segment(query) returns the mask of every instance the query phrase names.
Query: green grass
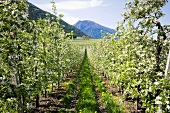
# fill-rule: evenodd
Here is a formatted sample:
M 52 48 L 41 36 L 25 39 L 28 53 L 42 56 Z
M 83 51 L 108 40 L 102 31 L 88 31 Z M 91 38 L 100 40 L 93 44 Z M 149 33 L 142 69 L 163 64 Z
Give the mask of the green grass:
M 117 102 L 113 99 L 113 95 L 107 91 L 104 85 L 106 84 L 103 82 L 102 83 L 98 75 L 93 71 L 92 73 L 95 83 L 95 85 L 98 89 L 100 94 L 100 98 L 102 102 L 102 105 L 105 106 L 107 112 L 110 113 L 124 113 L 123 108 L 117 104 Z
M 105 107 L 107 112 L 110 113 L 123 113 L 122 106 L 121 108 L 114 99 L 112 94 L 108 92 L 104 85 L 105 85 L 105 83 L 101 81 L 98 75 L 93 71 L 87 56 L 87 51 L 86 49 L 84 59 L 79 71 L 77 73 L 73 81 L 71 80 L 68 84 L 68 86 L 66 90 L 67 91 L 66 96 L 65 96 L 63 101 L 64 101 L 65 106 L 69 106 L 73 97 L 74 93 L 73 94 L 73 90 L 77 87 L 78 93 L 78 102 L 76 105 L 76 111 L 79 113 L 97 113 L 99 110 L 99 104 L 96 99 L 95 90 L 95 86 L 97 87 L 100 94 L 101 103 L 100 104 Z M 80 83 L 77 84 L 78 86 L 76 86 L 74 80 L 75 82 L 77 78 L 78 79 L 80 80 Z M 94 81 L 92 81 L 92 77 L 93 77 Z M 77 43 L 79 41 L 78 39 Z
M 87 51 L 86 51 L 85 55 L 84 64 L 83 62 L 82 72 L 80 76 L 80 83 L 78 87 L 79 91 L 78 98 L 78 102 L 76 106 L 76 111 L 77 111 L 81 113 L 96 113 L 94 112 L 98 113 L 95 111 L 98 111 L 98 107 L 99 107 L 95 97 L 94 86 L 93 82 L 92 82 L 90 70 L 89 66 L 89 62 L 87 56 Z
M 101 39 L 90 39 L 88 40 L 73 40 L 73 44 L 81 45 L 82 46 L 86 46 L 95 44 L 101 41 Z

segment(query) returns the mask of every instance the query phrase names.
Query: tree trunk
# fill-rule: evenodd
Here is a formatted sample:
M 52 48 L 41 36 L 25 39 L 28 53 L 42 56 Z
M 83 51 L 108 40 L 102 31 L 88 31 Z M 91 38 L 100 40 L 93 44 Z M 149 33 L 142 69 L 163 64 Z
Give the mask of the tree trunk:
M 47 92 L 45 87 L 45 98 L 47 98 Z
M 52 93 L 53 91 L 53 81 L 52 83 Z
M 40 107 L 39 106 L 39 94 L 37 94 L 36 97 L 36 108 Z

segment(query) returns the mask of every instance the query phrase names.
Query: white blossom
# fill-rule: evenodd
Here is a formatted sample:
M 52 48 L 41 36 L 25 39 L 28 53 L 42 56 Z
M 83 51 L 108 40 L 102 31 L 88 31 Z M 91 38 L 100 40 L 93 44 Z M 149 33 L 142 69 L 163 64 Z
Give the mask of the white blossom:
M 156 97 L 157 100 L 161 100 L 163 98 L 159 96 Z
M 159 82 L 158 81 L 153 83 L 156 85 L 159 85 Z
M 167 105 L 167 107 L 166 107 L 169 111 L 170 109 L 170 105 Z
M 169 101 L 166 101 L 166 104 L 169 104 Z
M 162 105 L 162 102 L 158 100 L 156 100 L 155 103 L 156 104 L 160 105 L 161 103 Z
M 161 107 L 159 107 L 156 113 L 162 113 L 162 111 Z

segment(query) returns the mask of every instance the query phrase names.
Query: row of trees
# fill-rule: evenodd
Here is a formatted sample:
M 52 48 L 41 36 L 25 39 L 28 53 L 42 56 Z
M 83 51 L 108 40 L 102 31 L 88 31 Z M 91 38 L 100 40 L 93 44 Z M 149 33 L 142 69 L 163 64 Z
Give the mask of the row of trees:
M 26 0 L 3 0 L 0 5 L 0 67 L 0 112 L 6 113 L 7 112 L 17 112 L 22 113 L 30 109 L 31 105 L 31 99 L 36 98 L 36 107 L 40 106 L 39 105 L 39 95 L 45 94 L 45 98 L 49 89 L 48 85 L 55 84 L 59 85 L 60 83 L 65 77 L 70 70 L 75 69 L 77 65 L 81 62 L 83 56 L 81 52 L 79 47 L 77 47 L 71 43 L 70 38 L 64 31 L 62 27 L 59 23 L 61 17 L 59 16 L 56 18 L 50 18 L 48 14 L 46 19 L 40 19 L 36 21 L 37 22 L 28 19 L 28 13 L 27 15 L 28 8 Z M 56 16 L 57 15 L 55 6 L 53 1 L 53 10 Z
M 124 96 L 124 99 L 131 99 L 138 104 L 136 104 L 136 109 L 143 109 L 147 112 L 170 112 L 170 91 L 169 80 L 165 78 L 164 74 L 169 48 L 169 38 L 167 34 L 170 32 L 170 26 L 166 25 L 162 26 L 158 20 L 164 15 L 161 8 L 166 4 L 167 0 L 155 0 L 153 3 L 153 0 L 135 0 L 126 3 L 126 12 L 122 13 L 123 17 L 124 17 L 123 21 L 119 22 L 119 26 L 117 27 L 117 31 L 116 36 L 111 35 L 112 39 L 118 36 L 119 40 L 104 40 L 96 46 L 92 47 L 90 51 L 94 54 L 91 55 L 91 61 L 94 65 L 94 67 L 110 80 L 111 84 L 113 84 L 117 86 Z

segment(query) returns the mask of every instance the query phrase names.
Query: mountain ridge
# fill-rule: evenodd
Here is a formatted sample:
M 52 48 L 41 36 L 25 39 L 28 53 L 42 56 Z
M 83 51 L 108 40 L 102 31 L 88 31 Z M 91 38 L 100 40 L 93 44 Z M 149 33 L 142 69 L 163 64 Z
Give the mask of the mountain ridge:
M 29 5 L 28 8 L 29 18 L 36 21 L 37 20 L 40 18 L 44 19 L 45 17 L 46 19 L 46 14 L 49 14 L 51 18 L 52 17 L 55 17 L 56 19 L 56 16 L 48 12 L 41 9 L 33 4 L 29 2 L 26 3 Z M 69 24 L 63 20 L 61 18 L 60 23 L 60 24 L 66 26 L 64 28 L 65 32 L 68 32 L 66 33 L 73 31 L 76 38 L 76 35 L 78 37 L 82 37 L 82 36 L 87 34 L 84 33 L 80 30 L 74 26 Z
M 107 35 L 109 34 L 113 34 L 117 31 L 108 27 L 106 27 L 95 22 L 90 20 L 83 20 L 83 21 L 81 20 L 79 21 L 78 22 L 74 24 L 74 26 L 82 31 L 86 34 L 94 38 L 98 38 L 96 39 L 102 38 L 102 37 Z M 101 33 L 102 30 L 102 35 Z

